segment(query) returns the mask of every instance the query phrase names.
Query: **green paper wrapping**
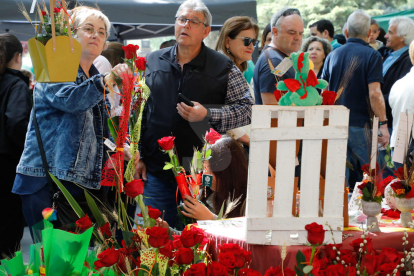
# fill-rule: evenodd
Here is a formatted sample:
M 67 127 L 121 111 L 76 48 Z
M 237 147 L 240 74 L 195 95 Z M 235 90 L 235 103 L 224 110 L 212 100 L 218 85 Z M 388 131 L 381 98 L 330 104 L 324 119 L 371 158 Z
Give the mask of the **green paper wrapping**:
M 74 234 L 57 229 L 49 228 L 42 231 L 43 246 L 45 261 L 46 275 L 61 276 L 81 275 L 88 250 L 89 243 L 93 232 L 93 226 L 81 234 Z
M 39 271 L 39 267 L 42 263 L 41 264 L 41 259 L 40 255 L 41 249 L 42 244 L 40 243 L 36 243 L 38 244 L 34 244 L 30 245 L 29 266 L 28 264 L 28 266 L 30 270 L 35 271 Z
M 27 276 L 40 276 L 39 273 L 35 273 L 31 274 L 30 275 L 28 274 L 24 275 Z
M 9 261 L 6 259 L 4 259 L 0 261 L 1 262 L 0 267 L 0 274 L 1 276 L 5 275 L 9 275 L 10 273 L 8 269 L 7 262 Z
M 44 229 L 53 228 L 53 224 L 50 222 L 46 220 L 43 220 L 39 222 L 32 226 L 32 231 L 35 244 L 36 243 L 38 243 L 42 242 L 42 232 Z
M 15 253 L 15 257 L 11 259 L 7 262 L 7 266 L 10 274 L 12 275 L 10 276 L 24 276 L 26 273 L 26 268 L 23 262 L 22 252 L 20 251 L 19 251 Z

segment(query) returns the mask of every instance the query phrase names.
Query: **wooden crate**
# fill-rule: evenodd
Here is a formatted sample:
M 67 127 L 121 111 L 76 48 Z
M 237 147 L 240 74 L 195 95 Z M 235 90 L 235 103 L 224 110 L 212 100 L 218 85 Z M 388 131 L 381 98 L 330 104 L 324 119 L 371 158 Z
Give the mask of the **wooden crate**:
M 326 222 L 334 229 L 334 240 L 339 243 L 342 241 L 344 197 L 344 185 L 348 132 L 349 110 L 342 106 L 289 107 L 281 106 L 253 106 L 252 119 L 247 200 L 246 213 L 246 242 L 256 244 L 265 244 L 268 230 L 272 230 L 271 240 L 270 244 L 281 245 L 285 242 L 292 244 L 291 235 L 298 235 L 297 243 L 305 243 L 307 233 L 304 229 L 305 225 L 314 222 L 321 224 L 327 229 Z M 269 156 L 270 146 L 270 141 L 277 141 L 275 189 L 273 212 L 273 217 L 266 217 L 267 200 L 268 170 L 269 159 L 263 156 Z M 294 177 L 297 140 L 302 140 L 301 183 L 300 216 L 292 217 L 292 203 L 294 191 Z M 323 217 L 318 217 L 319 205 L 319 193 L 320 177 L 323 173 L 325 181 L 324 200 L 324 210 Z M 322 162 L 322 141 L 327 139 L 326 156 L 326 162 Z M 328 231 L 325 236 L 325 242 L 332 242 L 332 234 Z M 271 127 L 274 118 L 278 118 L 278 127 Z M 298 119 L 304 119 L 304 126 L 298 124 Z M 324 119 L 329 119 L 329 124 L 324 126 Z M 321 169 L 321 163 L 326 163 L 326 167 Z

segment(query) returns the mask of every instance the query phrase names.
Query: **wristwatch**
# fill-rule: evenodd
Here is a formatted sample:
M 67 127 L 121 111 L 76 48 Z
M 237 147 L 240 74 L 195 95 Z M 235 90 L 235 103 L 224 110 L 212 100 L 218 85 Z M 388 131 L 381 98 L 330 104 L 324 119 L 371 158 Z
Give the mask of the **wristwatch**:
M 388 121 L 389 120 L 384 120 L 386 121 L 381 121 L 379 122 L 379 126 L 383 125 L 387 125 Z
M 212 118 L 211 111 L 208 107 L 207 109 L 206 107 L 207 113 L 205 117 L 205 120 L 210 120 Z

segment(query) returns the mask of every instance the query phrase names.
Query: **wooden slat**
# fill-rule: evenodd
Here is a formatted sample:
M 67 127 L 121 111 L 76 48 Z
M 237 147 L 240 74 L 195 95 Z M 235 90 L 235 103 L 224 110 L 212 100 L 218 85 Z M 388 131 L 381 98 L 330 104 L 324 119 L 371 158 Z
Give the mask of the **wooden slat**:
M 294 140 L 305 139 L 309 140 L 330 139 L 346 139 L 348 135 L 348 127 L 344 126 L 328 126 L 324 127 L 321 123 L 321 126 L 312 126 L 298 127 L 294 126 L 287 128 L 281 128 L 280 126 L 277 128 L 257 128 L 251 130 L 251 134 L 250 141 L 289 140 Z M 323 114 L 323 111 L 318 111 L 322 114 Z
M 274 204 L 273 217 L 291 217 L 292 215 L 290 206 L 292 205 L 294 186 L 295 159 L 296 157 L 296 140 L 291 140 L 289 141 L 278 141 L 277 146 L 276 169 L 275 194 L 274 199 Z M 280 111 L 278 123 L 278 128 L 286 130 L 286 127 L 295 127 L 297 122 L 296 112 L 292 111 Z
M 324 118 L 329 118 L 329 114 L 331 110 L 347 110 L 347 108 L 343 106 L 337 106 L 339 105 L 331 106 L 310 106 L 312 107 L 306 106 L 287 106 L 267 105 L 255 105 L 254 107 L 253 105 L 253 110 L 260 110 L 264 111 L 265 110 L 274 111 L 276 106 L 277 110 L 283 111 L 286 110 L 292 110 L 298 113 L 297 117 L 300 118 L 304 118 L 304 111 L 308 109 L 320 109 L 324 110 Z M 278 112 L 272 112 L 272 118 L 278 118 Z
M 246 218 L 246 226 L 251 230 L 261 230 L 268 229 L 284 231 L 295 230 L 304 230 L 306 225 L 315 222 L 322 225 L 326 231 L 330 229 L 325 225 L 328 222 L 331 226 L 333 230 L 337 230 L 342 231 L 343 227 L 343 220 L 342 215 L 338 217 L 316 217 L 308 218 L 294 217 L 272 218 Z
M 324 213 L 324 217 L 343 217 L 343 196 L 344 190 L 343 185 L 345 177 L 345 171 L 347 144 L 347 138 L 342 140 L 328 140 L 326 173 L 325 184 Z M 332 126 L 348 126 L 349 118 L 349 110 L 341 110 L 332 110 L 330 116 L 329 124 Z
M 319 201 L 319 190 L 320 170 L 322 146 L 322 139 L 317 140 L 303 140 L 303 144 L 301 166 L 301 195 L 303 195 L 300 200 L 300 218 L 309 217 L 318 217 Z M 318 127 L 323 125 L 323 110 L 311 109 L 305 110 L 305 127 L 303 135 L 306 137 L 312 135 L 305 130 L 309 127 Z

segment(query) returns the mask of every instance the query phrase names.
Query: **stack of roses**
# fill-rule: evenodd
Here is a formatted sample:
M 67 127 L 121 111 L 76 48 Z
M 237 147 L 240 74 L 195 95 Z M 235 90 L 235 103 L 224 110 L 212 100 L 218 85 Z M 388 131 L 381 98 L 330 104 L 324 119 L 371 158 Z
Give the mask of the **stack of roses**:
M 364 178 L 362 182 L 358 187 L 362 196 L 362 201 L 373 202 L 378 202 L 380 205 L 384 195 L 384 191 L 387 184 L 388 178 L 382 181 L 379 172 L 379 167 L 377 163 L 376 169 L 370 169 L 369 164 L 366 164 L 361 167 L 364 173 Z
M 249 265 L 251 261 L 251 252 L 245 250 L 236 244 L 229 243 L 229 244 L 220 245 L 219 248 L 220 252 L 218 256 L 219 263 L 225 266 L 229 274 L 234 275 L 238 275 L 239 270 L 243 269 Z

